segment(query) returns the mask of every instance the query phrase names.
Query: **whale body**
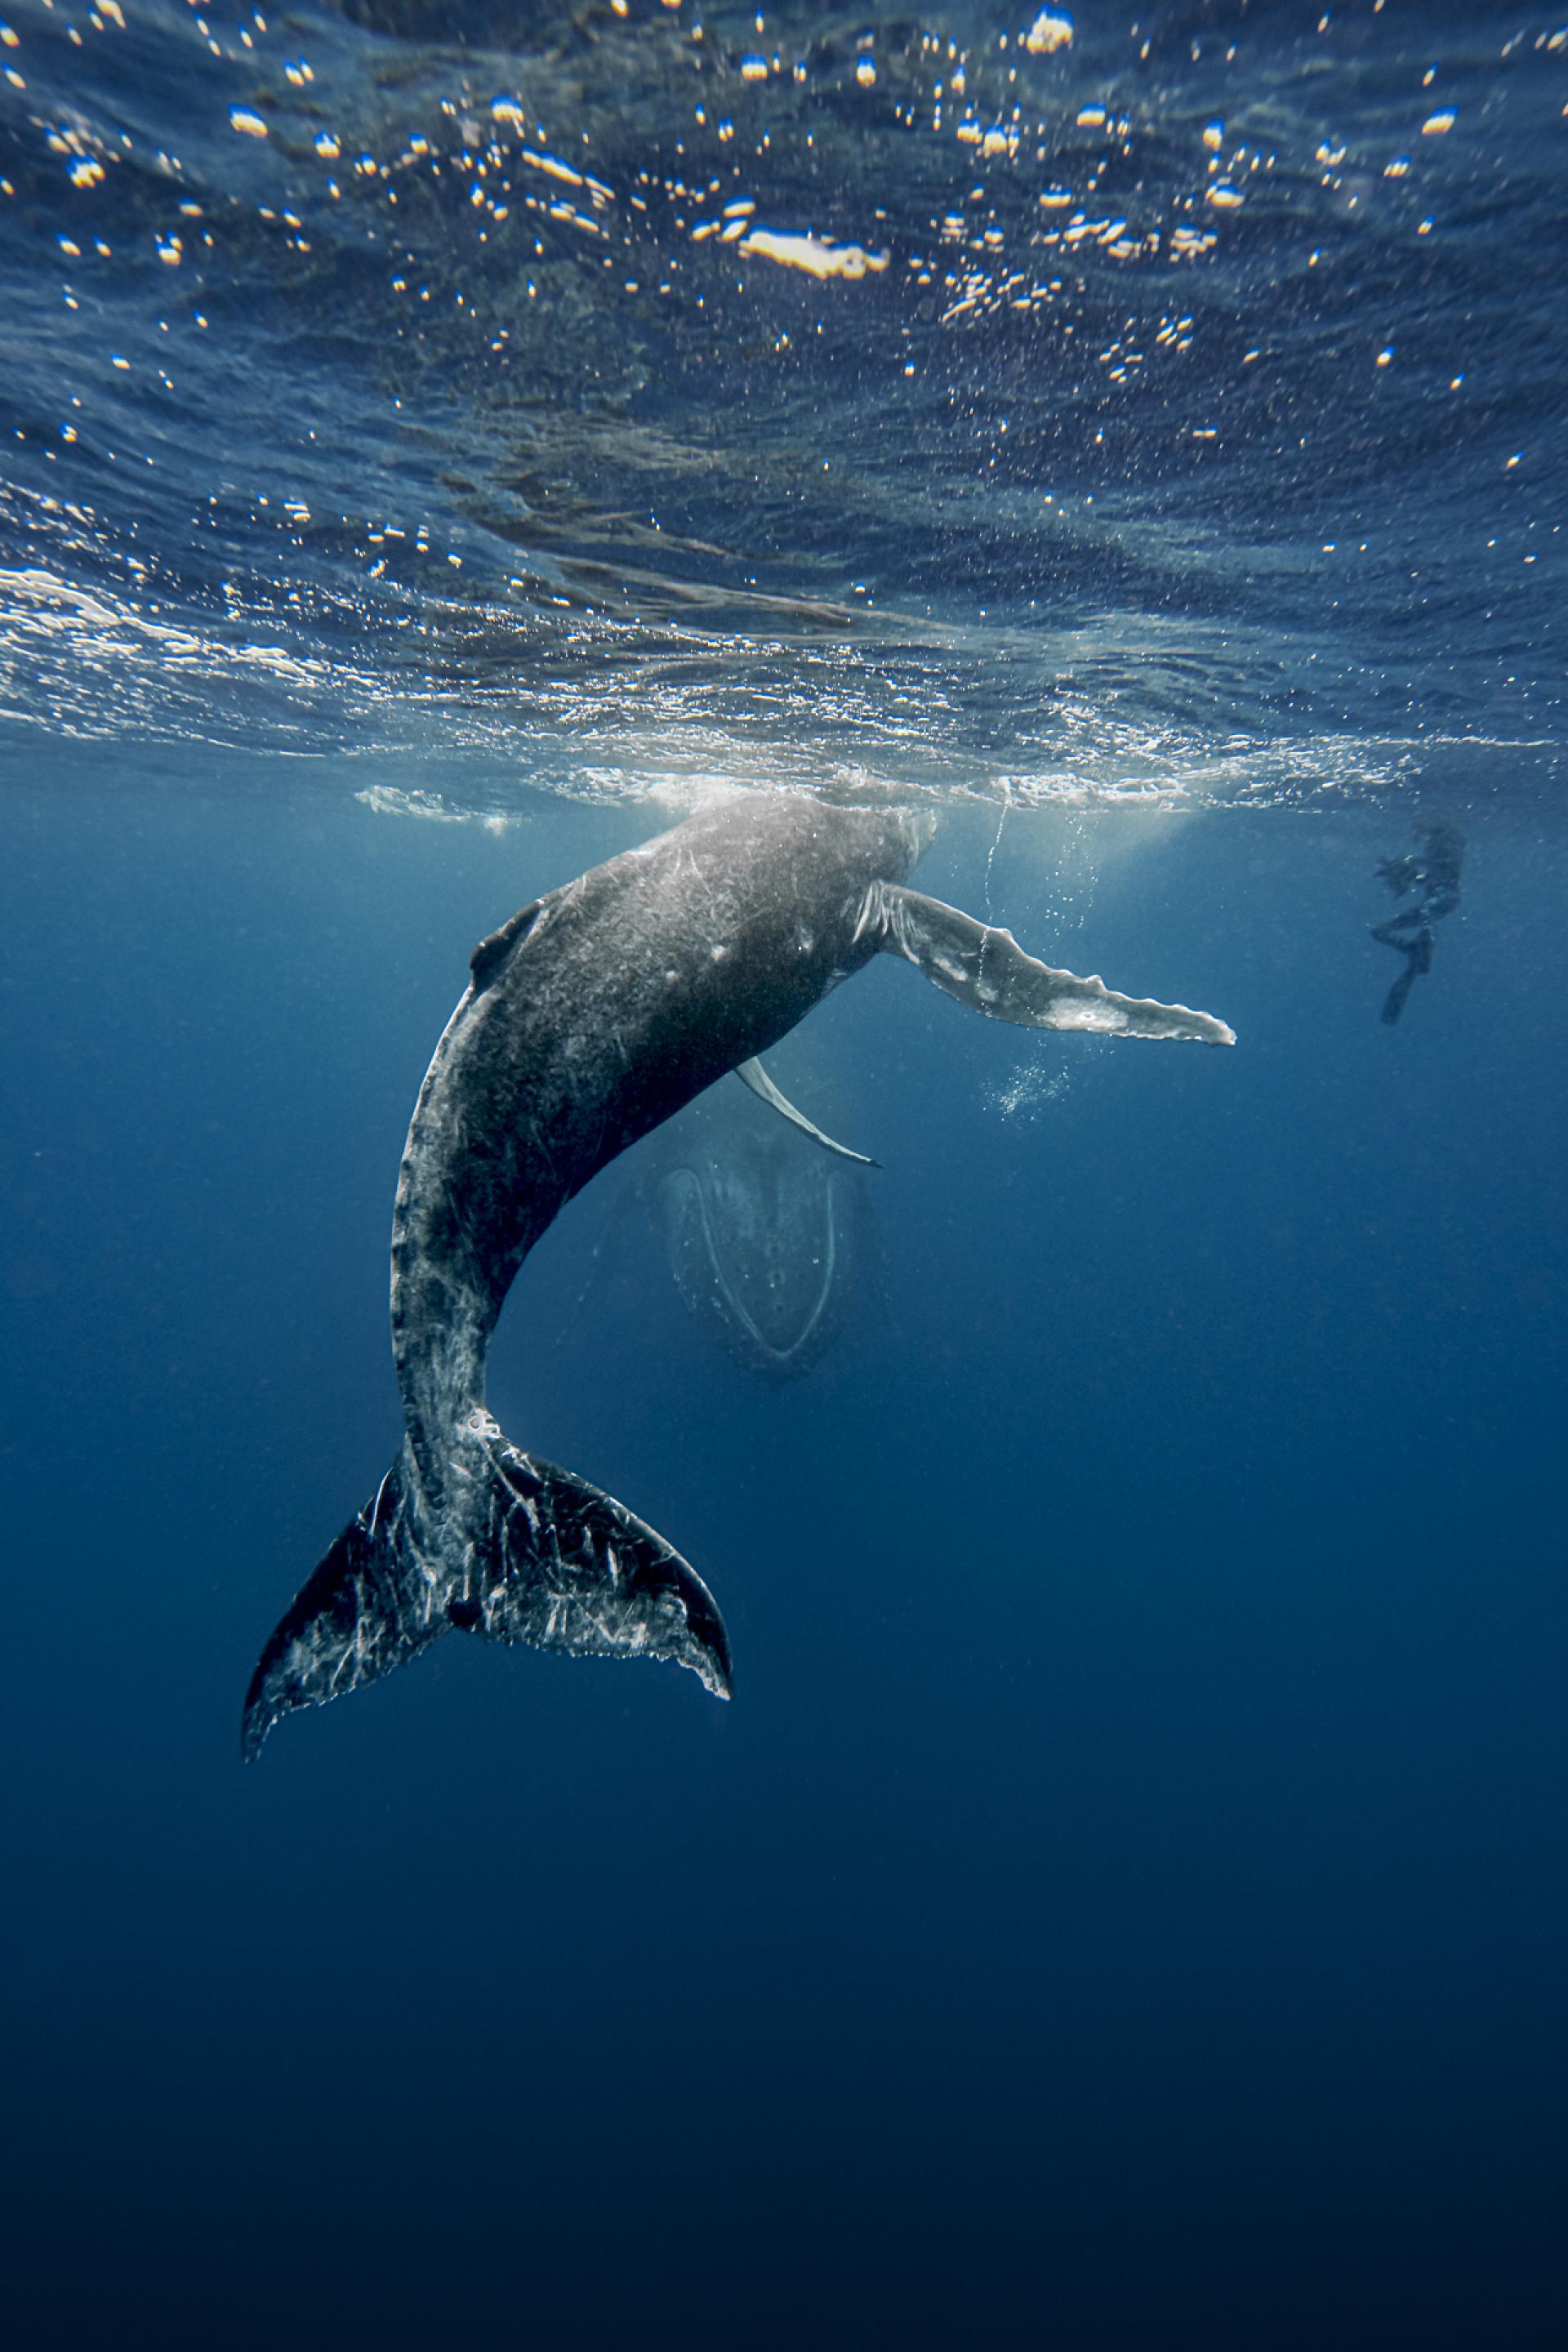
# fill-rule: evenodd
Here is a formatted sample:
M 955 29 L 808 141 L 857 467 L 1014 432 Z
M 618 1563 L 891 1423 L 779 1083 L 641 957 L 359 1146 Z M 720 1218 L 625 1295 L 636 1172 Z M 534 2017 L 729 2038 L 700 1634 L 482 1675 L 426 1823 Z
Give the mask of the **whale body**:
M 708 1586 L 664 1538 L 587 1481 L 510 1444 L 485 1407 L 485 1354 L 503 1302 L 523 1259 L 566 1202 L 608 1162 L 724 1075 L 753 1061 L 879 951 L 898 954 L 973 1010 L 1025 1025 L 1229 1045 L 1226 1024 L 1186 1007 L 1133 999 L 1026 957 L 1009 935 L 903 887 L 933 826 L 910 810 L 835 806 L 802 793 L 748 794 L 711 808 L 523 908 L 473 950 L 468 984 L 438 1043 L 418 1095 L 398 1175 L 391 1252 L 391 1325 L 405 1435 L 394 1465 L 307 1581 L 263 1648 L 243 1710 L 243 1753 L 252 1759 L 282 1714 L 331 1700 L 383 1675 L 450 1630 L 576 1654 L 655 1656 L 691 1668 L 715 1696 L 729 1696 L 732 1666 L 724 1625 Z

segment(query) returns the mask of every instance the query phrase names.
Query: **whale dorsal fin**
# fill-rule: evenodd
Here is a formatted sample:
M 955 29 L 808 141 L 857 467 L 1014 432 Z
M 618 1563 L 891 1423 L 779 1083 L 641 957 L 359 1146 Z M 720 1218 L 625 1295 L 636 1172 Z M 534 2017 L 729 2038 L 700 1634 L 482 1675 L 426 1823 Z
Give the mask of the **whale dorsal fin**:
M 874 1159 L 848 1149 L 826 1135 L 789 1101 L 763 1068 L 760 1059 L 752 1058 L 736 1066 L 733 1074 L 759 1098 L 829 1152 L 864 1166 L 880 1166 Z
M 471 986 L 476 996 L 490 985 L 511 950 L 531 929 L 541 911 L 543 900 L 536 899 L 519 910 L 503 924 L 477 945 L 470 958 Z

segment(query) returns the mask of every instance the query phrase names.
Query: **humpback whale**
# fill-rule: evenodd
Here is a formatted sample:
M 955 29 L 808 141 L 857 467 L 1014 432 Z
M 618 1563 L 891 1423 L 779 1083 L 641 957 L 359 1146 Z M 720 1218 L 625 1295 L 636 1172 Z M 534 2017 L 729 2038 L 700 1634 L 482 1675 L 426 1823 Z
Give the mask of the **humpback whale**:
M 474 949 L 468 983 L 438 1042 L 417 1097 L 398 1174 L 391 1246 L 390 1325 L 405 1432 L 395 1463 L 309 1578 L 263 1647 L 243 1708 L 242 1752 L 251 1759 L 284 1713 L 329 1702 L 384 1675 L 452 1629 L 548 1650 L 674 1660 L 727 1698 L 732 1668 L 724 1623 L 706 1584 L 661 1535 L 589 1482 L 509 1443 L 485 1406 L 485 1355 L 503 1302 L 525 1257 L 566 1202 L 617 1155 L 727 1073 L 753 1061 L 879 951 L 903 958 L 956 1001 L 991 1017 L 1027 1026 L 1229 1045 L 1235 1033 L 1208 1013 L 1128 996 L 1033 960 L 1010 936 L 904 886 L 934 825 L 909 809 L 842 806 L 784 792 L 729 799 L 524 907 Z

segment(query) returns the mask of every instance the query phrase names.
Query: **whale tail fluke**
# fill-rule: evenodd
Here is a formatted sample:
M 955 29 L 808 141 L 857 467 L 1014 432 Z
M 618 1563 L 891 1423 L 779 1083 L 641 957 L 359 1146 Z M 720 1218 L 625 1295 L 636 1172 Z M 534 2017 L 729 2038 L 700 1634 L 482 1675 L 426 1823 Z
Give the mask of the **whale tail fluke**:
M 407 1502 L 401 1462 L 389 1470 L 374 1497 L 338 1537 L 276 1626 L 258 1659 L 246 1699 L 242 1721 L 242 1750 L 247 1762 L 255 1759 L 273 1724 L 290 1710 L 327 1703 L 388 1673 L 447 1630 L 447 1618 L 433 1603 L 430 1581 L 419 1573 L 417 1553 L 409 1538 Z
M 258 1663 L 243 1709 L 242 1751 L 252 1761 L 276 1721 L 295 1709 L 325 1704 L 385 1675 L 451 1629 L 571 1654 L 653 1657 L 688 1666 L 717 1697 L 730 1696 L 731 1666 L 728 1637 L 716 1604 L 700 1578 L 663 1538 L 610 1496 L 574 1475 L 486 1435 L 464 1483 L 461 1539 L 444 1543 L 440 1558 L 418 1541 L 405 1454 L 323 1558 L 270 1636 Z M 441 1561 L 457 1554 L 464 1565 L 453 1572 Z
M 491 1475 L 482 1486 L 486 1538 L 473 1548 L 489 1566 L 472 1593 L 447 1603 L 447 1616 L 489 1639 L 583 1655 L 647 1656 L 692 1669 L 715 1697 L 731 1696 L 731 1664 L 728 1636 L 716 1603 L 700 1577 L 668 1541 L 614 1498 L 574 1474 L 504 1444 L 489 1449 Z

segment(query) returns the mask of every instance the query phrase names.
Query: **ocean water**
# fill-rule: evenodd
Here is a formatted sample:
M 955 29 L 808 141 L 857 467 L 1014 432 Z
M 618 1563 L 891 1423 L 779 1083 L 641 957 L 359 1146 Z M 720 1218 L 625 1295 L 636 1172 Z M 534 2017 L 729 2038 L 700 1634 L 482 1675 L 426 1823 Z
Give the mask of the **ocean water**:
M 374 4 L 283 15 L 0 0 L 1 1524 L 7 1579 L 3 2149 L 6 2339 L 25 2347 L 908 2347 L 1554 2348 L 1568 2338 L 1568 1878 L 1562 1410 L 1568 1341 L 1563 539 L 1568 369 L 1568 23 L 1492 6 L 1209 5 L 1035 11 Z M 677 1543 L 716 1592 L 736 1652 L 732 1705 L 675 1669 L 447 1643 L 360 1696 L 287 1721 L 245 1769 L 238 1710 L 260 1643 L 392 1453 L 400 1422 L 384 1324 L 391 1191 L 413 1098 L 476 941 L 517 907 L 733 788 L 898 788 L 940 819 L 918 886 L 1011 929 L 1045 960 L 1226 1017 L 1235 1052 L 1178 1052 L 985 1024 L 882 958 L 768 1057 L 802 1108 L 877 1161 L 845 1325 L 802 1377 L 762 1380 L 686 1310 L 658 1226 L 652 1138 L 574 1201 L 523 1269 L 491 1349 L 489 1402 L 509 1436 L 606 1487 Z M 1395 1024 L 1380 866 L 1442 822 L 1464 836 L 1462 890 Z

